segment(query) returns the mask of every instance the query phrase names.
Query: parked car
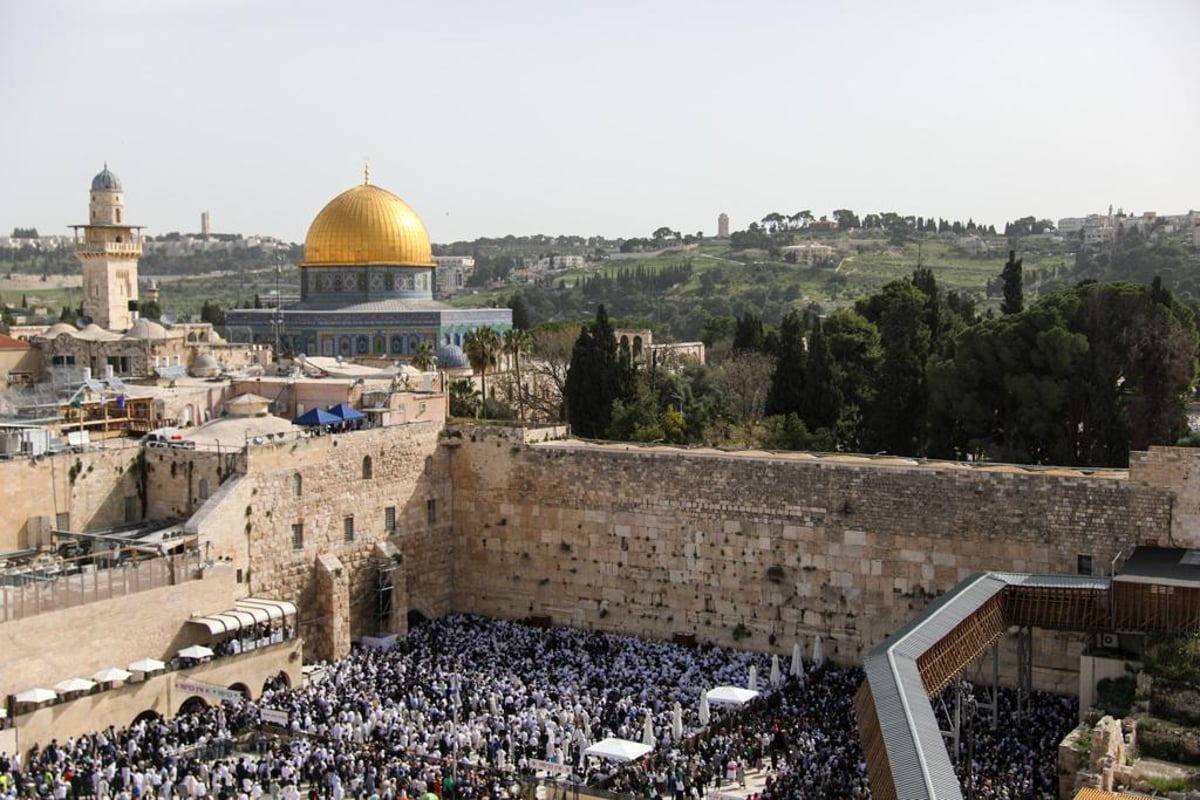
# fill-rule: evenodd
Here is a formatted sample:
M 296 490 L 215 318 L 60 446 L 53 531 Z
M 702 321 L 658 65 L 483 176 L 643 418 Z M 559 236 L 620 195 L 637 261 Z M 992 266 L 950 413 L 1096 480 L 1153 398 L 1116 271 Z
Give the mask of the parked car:
M 151 431 L 141 438 L 141 443 L 148 447 L 195 449 L 195 442 L 185 437 L 179 429 L 174 427 L 166 427 Z

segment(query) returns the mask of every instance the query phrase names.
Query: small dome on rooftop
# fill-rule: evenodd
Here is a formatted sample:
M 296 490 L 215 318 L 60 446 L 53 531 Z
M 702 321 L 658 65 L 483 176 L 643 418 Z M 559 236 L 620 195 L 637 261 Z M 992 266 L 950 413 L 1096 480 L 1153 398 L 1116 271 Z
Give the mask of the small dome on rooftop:
M 470 364 L 469 360 L 461 347 L 451 344 L 447 344 L 438 349 L 436 355 L 438 368 L 443 369 L 454 369 L 469 368 Z

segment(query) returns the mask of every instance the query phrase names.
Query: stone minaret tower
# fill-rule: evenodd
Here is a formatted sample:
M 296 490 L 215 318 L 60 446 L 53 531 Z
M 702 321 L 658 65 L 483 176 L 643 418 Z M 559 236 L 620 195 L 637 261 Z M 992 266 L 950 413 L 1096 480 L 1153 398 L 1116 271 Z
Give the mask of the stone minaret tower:
M 105 330 L 128 331 L 136 318 L 136 303 L 138 299 L 138 261 L 142 251 L 139 226 L 130 226 L 125 218 L 123 192 L 119 179 L 106 167 L 94 177 L 91 185 L 89 209 L 90 215 L 88 225 L 75 226 L 76 253 L 82 264 L 83 276 L 83 314 Z
M 718 218 L 718 232 L 717 234 L 718 238 L 729 238 L 729 218 L 727 214 L 721 213 Z

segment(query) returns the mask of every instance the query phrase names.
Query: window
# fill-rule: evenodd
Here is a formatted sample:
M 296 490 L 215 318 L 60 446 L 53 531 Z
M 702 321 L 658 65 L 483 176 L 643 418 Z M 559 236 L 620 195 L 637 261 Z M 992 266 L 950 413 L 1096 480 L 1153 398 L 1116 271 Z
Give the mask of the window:
M 1093 575 L 1093 563 L 1092 556 L 1081 554 L 1077 556 L 1077 574 L 1082 575 Z
M 201 478 L 199 482 L 199 497 L 202 501 L 208 499 L 209 495 L 209 486 L 207 478 Z
M 362 478 L 366 480 L 373 478 L 373 464 L 371 456 L 364 456 L 362 463 Z
M 427 522 L 431 525 L 436 524 L 437 519 L 436 504 L 436 499 L 429 499 L 427 502 Z
M 387 532 L 394 532 L 396 529 L 396 510 L 395 506 L 390 506 L 385 508 L 384 513 L 384 527 Z
M 295 473 L 292 480 L 293 497 L 300 497 L 302 493 L 302 486 L 303 482 L 301 474 Z
M 302 550 L 304 546 L 304 538 L 303 523 L 297 523 L 292 525 L 292 542 L 293 550 Z
M 344 542 L 349 543 L 354 541 L 355 528 L 354 527 L 354 516 L 346 516 L 343 521 L 343 530 Z

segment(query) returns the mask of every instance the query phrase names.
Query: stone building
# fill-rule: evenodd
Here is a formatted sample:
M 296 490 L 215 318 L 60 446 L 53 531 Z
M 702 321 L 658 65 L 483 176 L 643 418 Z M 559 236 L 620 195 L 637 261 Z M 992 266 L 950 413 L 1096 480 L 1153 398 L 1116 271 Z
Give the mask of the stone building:
M 410 359 L 423 342 L 435 350 L 444 345 L 461 346 L 468 333 L 486 325 L 503 332 L 511 328 L 511 312 L 508 308 L 458 309 L 434 301 L 436 264 L 424 224 L 412 208 L 394 194 L 370 183 L 367 175 L 363 183 L 336 196 L 318 214 L 308 229 L 301 271 L 301 302 L 279 309 L 241 309 L 228 312 L 229 328 L 247 330 L 255 342 L 279 342 L 284 354 Z

